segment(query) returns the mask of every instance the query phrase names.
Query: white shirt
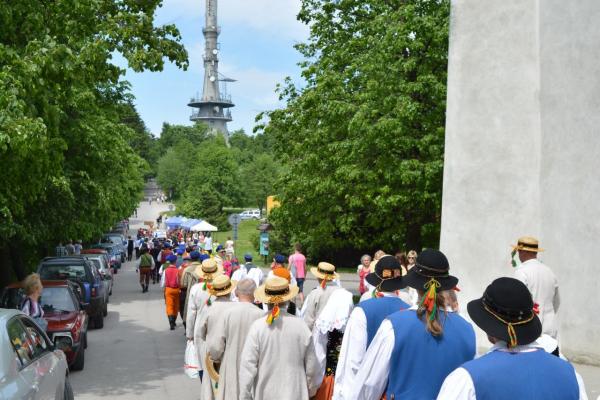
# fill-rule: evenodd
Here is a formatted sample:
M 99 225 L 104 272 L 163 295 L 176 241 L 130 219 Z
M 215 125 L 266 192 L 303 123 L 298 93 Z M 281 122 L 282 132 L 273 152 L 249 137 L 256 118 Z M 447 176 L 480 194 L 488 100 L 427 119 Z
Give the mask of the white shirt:
M 256 287 L 260 286 L 262 283 L 264 277 L 264 273 L 259 267 L 255 267 L 250 269 L 247 273 L 247 277 L 254 280 Z
M 335 378 L 334 391 L 332 399 L 337 400 L 345 399 L 345 385 L 351 384 L 362 362 L 365 352 L 366 354 L 368 337 L 367 332 L 367 320 L 364 311 L 361 307 L 355 307 L 350 315 L 344 334 L 339 355 Z M 381 292 L 386 297 L 394 297 L 395 293 Z
M 206 237 L 204 241 L 204 246 L 205 250 L 212 250 L 212 237 Z
M 367 350 L 365 354 L 361 365 L 351 384 L 344 385 L 344 399 L 361 400 L 379 400 L 384 392 L 387 385 L 391 359 L 395 343 L 395 339 L 394 330 L 391 322 L 386 318 L 382 323 Z
M 240 265 L 240 267 L 235 271 L 233 273 L 230 280 L 238 282 L 246 278 L 247 274 L 247 273 L 246 269 L 244 265 Z M 230 297 L 232 301 L 238 301 L 238 299 L 236 295 L 235 294 L 235 290 L 233 290 Z
M 476 396 L 474 384 L 470 375 L 466 369 L 459 367 L 452 372 L 444 381 L 438 395 L 437 400 L 476 400 Z M 535 351 L 543 347 L 536 342 L 526 345 L 508 349 L 506 343 L 501 341 L 495 344 L 488 352 L 497 351 L 508 351 L 513 353 L 528 352 Z M 577 382 L 579 386 L 580 400 L 587 400 L 587 397 L 583 381 L 580 375 L 576 373 Z
M 537 259 L 530 259 L 515 268 L 515 278 L 521 281 L 527 286 L 533 297 L 533 301 L 539 305 L 539 312 L 538 316 L 542 324 L 542 332 L 556 339 L 558 334 L 558 325 L 556 316 L 560 303 L 557 278 L 551 269 L 542 263 Z

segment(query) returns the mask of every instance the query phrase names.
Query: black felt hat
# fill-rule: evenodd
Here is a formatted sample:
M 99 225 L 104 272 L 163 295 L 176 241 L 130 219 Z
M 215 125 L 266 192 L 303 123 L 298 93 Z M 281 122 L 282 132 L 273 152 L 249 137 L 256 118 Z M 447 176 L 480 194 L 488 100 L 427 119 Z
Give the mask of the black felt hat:
M 534 342 L 541 334 L 543 328 L 534 308 L 534 304 L 531 294 L 525 284 L 514 278 L 503 277 L 495 280 L 486 288 L 482 298 L 469 302 L 467 306 L 468 313 L 475 324 L 483 330 L 490 336 L 506 341 L 510 348 L 518 345 L 524 345 Z
M 367 275 L 365 279 L 368 283 L 376 287 L 378 291 L 387 292 L 392 292 L 406 287 L 402 277 L 402 268 L 398 260 L 394 256 L 386 255 L 377 261 L 374 272 Z
M 410 269 L 408 273 L 403 279 L 407 285 L 418 290 L 427 290 L 433 278 L 437 283 L 437 290 L 449 290 L 455 288 L 458 282 L 458 278 L 449 275 L 449 264 L 447 258 L 441 251 L 432 249 L 426 249 L 418 255 L 415 265 Z

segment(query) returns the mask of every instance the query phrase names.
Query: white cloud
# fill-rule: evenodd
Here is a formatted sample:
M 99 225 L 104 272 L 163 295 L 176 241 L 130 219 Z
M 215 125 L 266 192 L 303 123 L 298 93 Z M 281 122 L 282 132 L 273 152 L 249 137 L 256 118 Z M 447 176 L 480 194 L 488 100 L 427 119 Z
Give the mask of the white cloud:
M 309 31 L 308 27 L 300 22 L 296 18 L 301 6 L 301 0 L 220 0 L 218 6 L 218 17 L 220 25 L 241 25 L 258 31 L 274 34 L 299 41 L 306 40 Z M 158 19 L 159 23 L 177 23 L 178 20 L 185 19 L 203 17 L 205 12 L 205 0 L 164 0 L 163 8 L 159 10 Z

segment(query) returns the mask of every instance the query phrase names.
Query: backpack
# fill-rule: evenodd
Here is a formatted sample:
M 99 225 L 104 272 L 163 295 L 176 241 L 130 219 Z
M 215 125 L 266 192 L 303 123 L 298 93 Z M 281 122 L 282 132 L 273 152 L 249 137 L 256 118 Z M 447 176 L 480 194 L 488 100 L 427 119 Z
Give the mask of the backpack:
M 163 264 L 167 262 L 167 256 L 173 253 L 172 252 L 170 249 L 166 249 L 168 250 L 163 250 L 161 256 L 161 261 L 160 259 L 161 264 Z

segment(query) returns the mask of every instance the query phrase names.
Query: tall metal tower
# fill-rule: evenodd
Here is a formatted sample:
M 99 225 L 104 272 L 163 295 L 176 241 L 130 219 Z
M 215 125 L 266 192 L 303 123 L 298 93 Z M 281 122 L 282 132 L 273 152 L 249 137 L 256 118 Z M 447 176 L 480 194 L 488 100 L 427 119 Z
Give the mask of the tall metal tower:
M 201 98 L 192 98 L 188 104 L 188 106 L 195 108 L 190 118 L 191 121 L 203 121 L 208 124 L 211 129 L 221 132 L 228 142 L 228 135 L 227 122 L 232 121 L 231 113 L 229 109 L 234 106 L 230 96 L 227 92 L 226 83 L 235 81 L 225 77 L 218 72 L 218 61 L 219 45 L 217 40 L 220 33 L 220 28 L 217 23 L 217 12 L 218 0 L 206 0 L 206 9 L 205 26 L 203 29 L 203 34 L 205 38 L 205 51 L 203 57 L 205 70 L 203 92 Z

